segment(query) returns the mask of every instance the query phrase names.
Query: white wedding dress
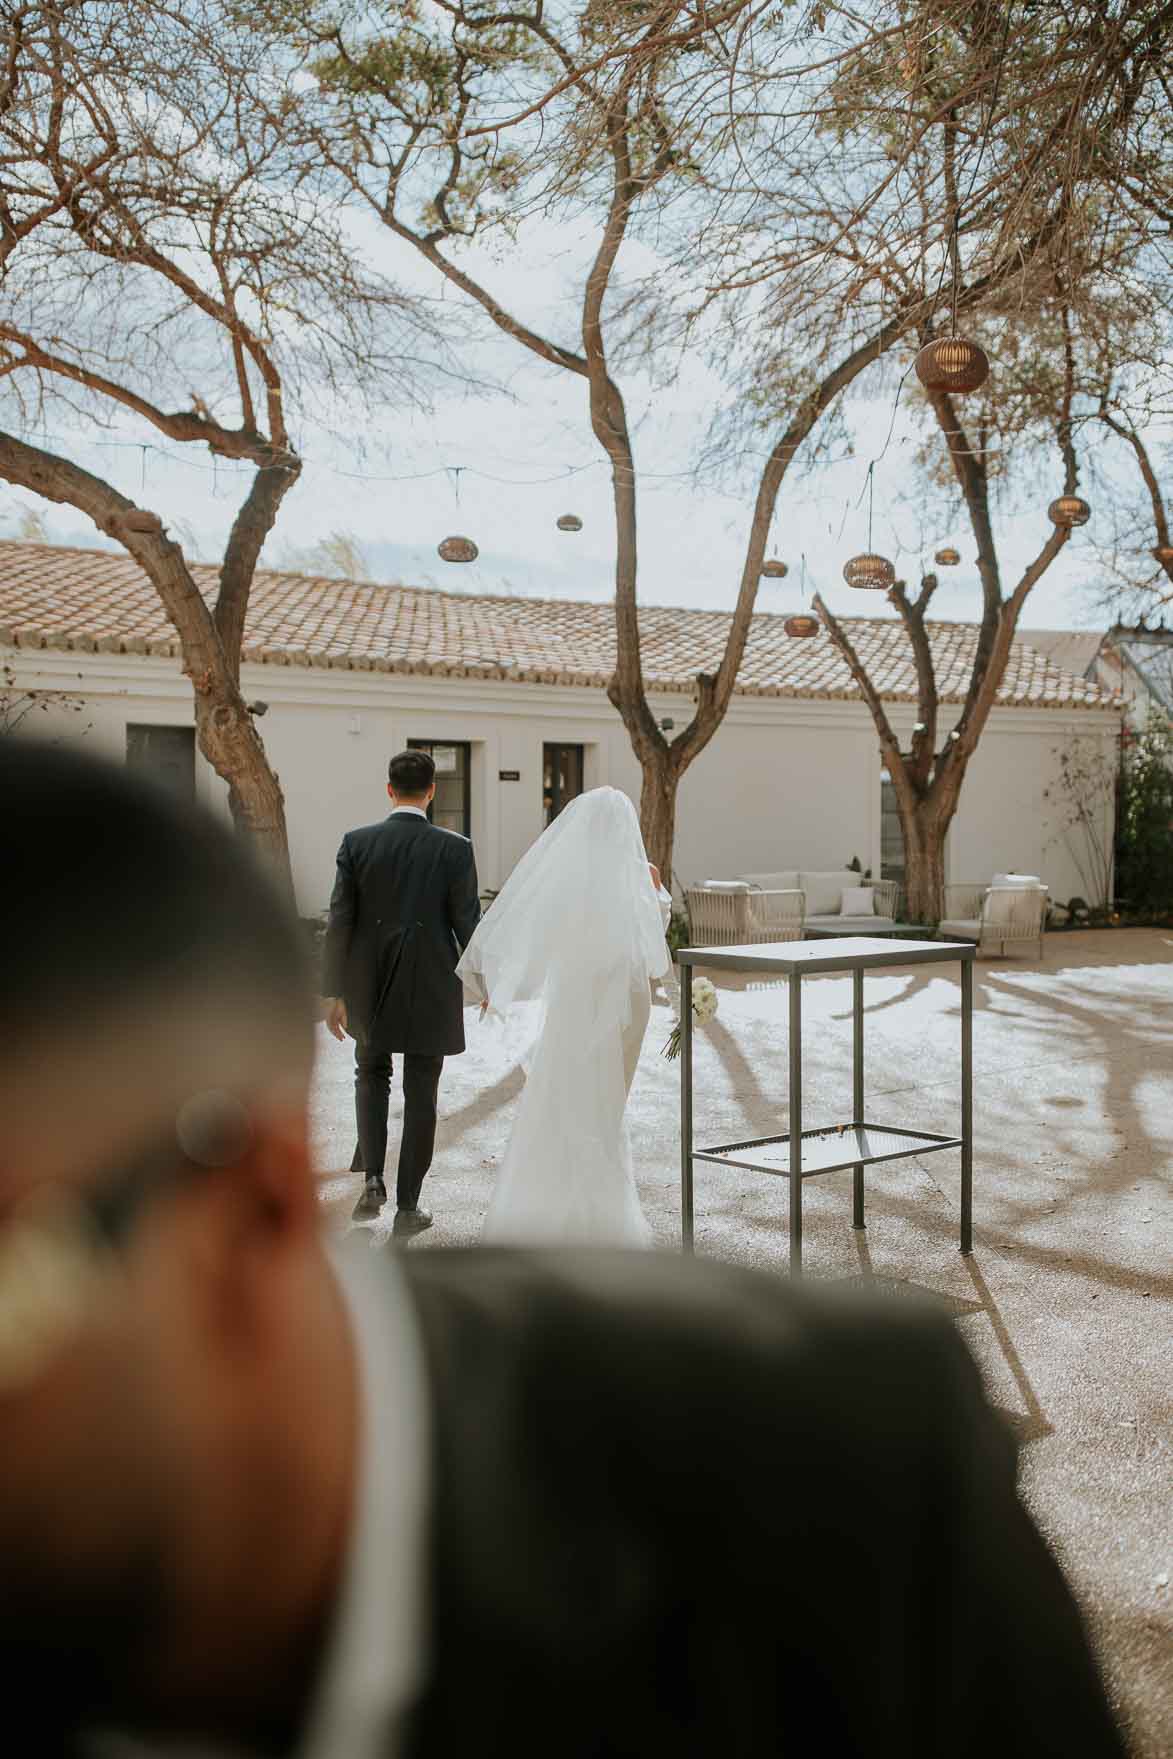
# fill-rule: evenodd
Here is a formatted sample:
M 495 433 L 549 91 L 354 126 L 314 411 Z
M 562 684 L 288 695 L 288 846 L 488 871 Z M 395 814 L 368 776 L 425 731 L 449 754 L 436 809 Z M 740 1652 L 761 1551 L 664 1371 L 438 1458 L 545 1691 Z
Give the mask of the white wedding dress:
M 511 1243 L 645 1245 L 651 1240 L 635 1187 L 625 1117 L 627 1099 L 650 1014 L 650 984 L 671 967 L 664 933 L 667 893 L 656 896 L 635 811 L 626 795 L 608 787 L 588 791 L 570 803 L 522 859 L 478 926 L 457 968 L 468 993 L 504 1020 L 525 1065 L 527 1078 L 482 1235 L 488 1241 Z

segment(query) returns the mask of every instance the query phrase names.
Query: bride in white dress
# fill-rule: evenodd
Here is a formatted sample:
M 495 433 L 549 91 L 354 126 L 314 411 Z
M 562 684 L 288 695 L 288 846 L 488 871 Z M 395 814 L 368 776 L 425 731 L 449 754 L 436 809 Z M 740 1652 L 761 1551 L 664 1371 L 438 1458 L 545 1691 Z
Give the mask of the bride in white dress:
M 484 1228 L 483 1239 L 513 1243 L 647 1245 L 652 1237 L 637 1196 L 625 1119 L 627 1099 L 650 1014 L 650 985 L 671 967 L 664 931 L 671 899 L 652 877 L 634 808 L 625 794 L 605 786 L 572 800 L 525 855 L 480 923 L 457 968 L 468 992 L 522 1033 L 527 1080 Z

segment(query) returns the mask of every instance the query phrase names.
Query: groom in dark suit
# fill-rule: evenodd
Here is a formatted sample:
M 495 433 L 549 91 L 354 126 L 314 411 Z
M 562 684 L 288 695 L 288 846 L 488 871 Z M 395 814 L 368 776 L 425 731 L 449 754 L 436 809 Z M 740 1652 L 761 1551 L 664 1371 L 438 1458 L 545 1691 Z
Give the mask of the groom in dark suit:
M 420 1191 L 433 1157 L 439 1081 L 445 1056 L 464 1052 L 463 991 L 455 965 L 480 917 L 474 849 L 467 838 L 430 824 L 426 813 L 435 793 L 435 764 L 429 753 L 409 748 L 391 759 L 388 790 L 394 808 L 385 821 L 347 833 L 339 850 L 324 951 L 325 1020 L 339 1041 L 349 1031 L 355 1038 L 357 1145 L 352 1169 L 364 1172 L 364 1189 L 353 1211 L 354 1220 L 374 1220 L 387 1198 L 384 1176 L 393 1052 L 403 1054 L 404 1114 L 397 1173 L 395 1233 L 408 1236 L 431 1226 L 432 1216 L 419 1205 Z

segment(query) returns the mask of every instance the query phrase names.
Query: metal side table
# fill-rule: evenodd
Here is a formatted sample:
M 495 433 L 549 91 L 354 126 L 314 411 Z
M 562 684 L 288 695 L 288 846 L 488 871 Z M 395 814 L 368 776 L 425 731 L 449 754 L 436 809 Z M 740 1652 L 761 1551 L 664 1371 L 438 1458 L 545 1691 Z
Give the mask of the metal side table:
M 802 1183 L 805 1178 L 851 1167 L 854 1173 L 853 1226 L 864 1228 L 864 1168 L 868 1165 L 951 1148 L 961 1149 L 960 1251 L 972 1253 L 972 1033 L 974 944 L 953 942 L 897 941 L 875 937 L 846 937 L 834 940 L 681 949 L 677 956 L 681 971 L 681 1201 L 683 1250 L 694 1248 L 694 1163 L 698 1161 L 764 1172 L 789 1179 L 790 1268 L 793 1275 L 802 1273 Z M 692 985 L 695 966 L 788 978 L 789 998 L 789 1129 L 787 1133 L 698 1149 L 694 1146 Z M 863 978 L 866 970 L 958 961 L 961 966 L 961 1134 L 932 1134 L 865 1118 Z M 802 977 L 849 971 L 853 974 L 853 1100 L 851 1121 L 804 1130 L 802 1115 Z

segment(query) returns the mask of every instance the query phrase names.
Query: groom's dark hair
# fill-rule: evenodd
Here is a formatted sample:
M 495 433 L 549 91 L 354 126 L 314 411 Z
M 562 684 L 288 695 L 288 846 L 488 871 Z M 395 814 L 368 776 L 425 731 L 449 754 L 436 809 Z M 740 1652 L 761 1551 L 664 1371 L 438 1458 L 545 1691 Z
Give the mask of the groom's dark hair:
M 409 797 L 425 795 L 435 780 L 435 763 L 430 753 L 424 750 L 412 748 L 397 753 L 389 762 L 389 783 L 397 794 Z

